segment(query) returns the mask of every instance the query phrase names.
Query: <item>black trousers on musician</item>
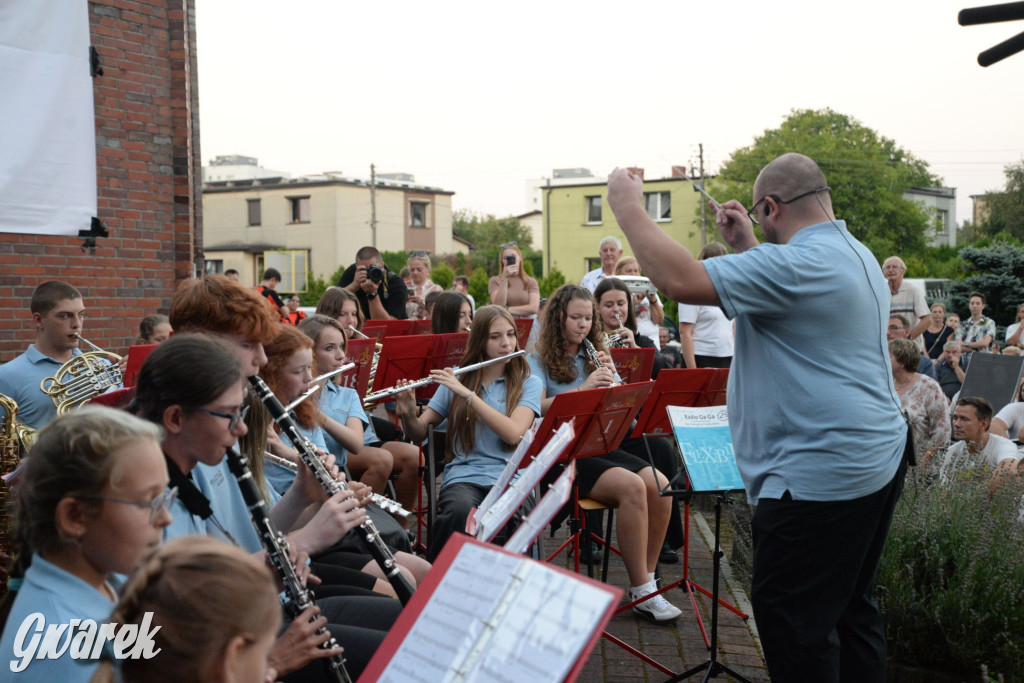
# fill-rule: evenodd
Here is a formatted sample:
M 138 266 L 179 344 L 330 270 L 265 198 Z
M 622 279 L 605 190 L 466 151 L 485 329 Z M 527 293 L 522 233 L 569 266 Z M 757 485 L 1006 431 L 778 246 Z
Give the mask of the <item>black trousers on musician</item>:
M 781 499 L 760 499 L 752 520 L 753 553 L 752 603 L 772 683 L 806 682 L 879 683 L 885 681 L 886 647 L 883 619 L 872 595 L 877 569 L 896 503 L 901 495 L 907 460 L 903 461 L 892 481 L 874 494 L 847 501 L 795 501 L 787 494 Z
M 382 596 L 360 597 L 328 598 L 315 601 L 328 622 L 328 629 L 345 650 L 346 670 L 354 681 L 360 676 L 402 610 L 398 600 Z M 326 682 L 333 681 L 323 660 L 313 660 L 301 669 L 279 678 L 287 683 Z
M 464 482 L 457 482 L 442 488 L 438 498 L 438 514 L 435 520 L 432 537 L 427 559 L 433 563 L 453 533 L 464 533 L 467 519 L 472 508 L 478 507 L 493 487 Z M 529 513 L 535 505 L 535 498 L 532 492 L 521 507 L 492 541 L 501 546 L 512 534 L 525 515 Z

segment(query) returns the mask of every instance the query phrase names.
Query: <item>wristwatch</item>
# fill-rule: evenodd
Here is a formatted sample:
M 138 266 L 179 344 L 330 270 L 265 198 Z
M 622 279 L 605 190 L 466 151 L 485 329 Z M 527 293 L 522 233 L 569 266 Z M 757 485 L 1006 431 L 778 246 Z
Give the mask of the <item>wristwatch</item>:
M 375 290 L 366 294 L 367 299 L 371 300 L 377 298 L 378 294 Z

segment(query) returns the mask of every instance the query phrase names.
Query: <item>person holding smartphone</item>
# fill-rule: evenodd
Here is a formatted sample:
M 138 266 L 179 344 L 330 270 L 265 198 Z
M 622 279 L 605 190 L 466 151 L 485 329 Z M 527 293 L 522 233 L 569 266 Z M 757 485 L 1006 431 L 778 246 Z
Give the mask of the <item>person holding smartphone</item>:
M 527 275 L 524 270 L 522 254 L 516 242 L 508 242 L 499 246 L 499 274 L 489 280 L 489 295 L 492 304 L 504 307 L 515 317 L 528 317 L 536 315 L 539 308 L 540 292 L 537 280 Z

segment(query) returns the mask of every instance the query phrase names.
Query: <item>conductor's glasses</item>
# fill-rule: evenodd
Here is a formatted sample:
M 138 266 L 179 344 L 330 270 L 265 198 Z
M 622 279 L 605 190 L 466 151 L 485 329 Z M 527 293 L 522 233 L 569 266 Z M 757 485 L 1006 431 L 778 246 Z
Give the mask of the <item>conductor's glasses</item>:
M 805 197 L 825 191 L 830 191 L 829 186 L 822 186 L 798 195 L 788 200 L 782 200 L 778 195 L 772 194 L 768 194 L 764 196 L 754 204 L 752 208 L 747 213 L 751 221 L 755 224 L 759 224 L 758 213 L 758 208 L 766 199 L 770 197 L 777 203 L 781 205 L 787 205 L 795 202 Z

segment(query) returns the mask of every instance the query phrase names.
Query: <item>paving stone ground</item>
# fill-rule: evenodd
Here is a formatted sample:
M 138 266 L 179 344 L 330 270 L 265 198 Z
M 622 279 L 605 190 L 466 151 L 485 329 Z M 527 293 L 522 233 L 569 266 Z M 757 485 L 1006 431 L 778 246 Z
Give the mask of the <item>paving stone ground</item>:
M 682 618 L 670 625 L 655 624 L 628 611 L 613 617 L 606 628 L 608 632 L 656 660 L 677 675 L 710 660 L 711 655 L 704 642 L 694 609 L 686 592 L 680 587 L 667 592 L 664 596 L 683 611 Z M 718 661 L 754 683 L 767 683 L 769 679 L 756 635 L 756 625 L 752 615 L 745 621 L 725 608 L 719 608 Z M 602 637 L 595 647 L 579 679 L 580 683 L 618 683 L 667 681 L 671 676 L 640 660 Z M 712 588 L 712 559 L 713 535 L 703 517 L 694 514 L 690 522 L 690 578 L 710 592 Z M 723 575 L 720 585 L 721 597 L 750 615 L 750 606 L 742 589 Z M 628 585 L 625 569 L 620 559 L 613 556 L 609 568 L 609 583 L 626 589 Z M 661 566 L 662 586 L 683 577 L 683 565 L 680 556 L 680 564 Z M 696 603 L 707 630 L 711 624 L 711 599 L 697 592 Z M 544 546 L 551 553 L 563 537 L 560 533 L 553 539 L 545 535 Z M 714 680 L 728 681 L 736 679 L 720 672 Z M 702 671 L 685 680 L 701 681 L 705 675 Z M 566 566 L 566 559 L 558 558 L 559 566 Z M 730 574 L 726 560 L 723 574 Z

